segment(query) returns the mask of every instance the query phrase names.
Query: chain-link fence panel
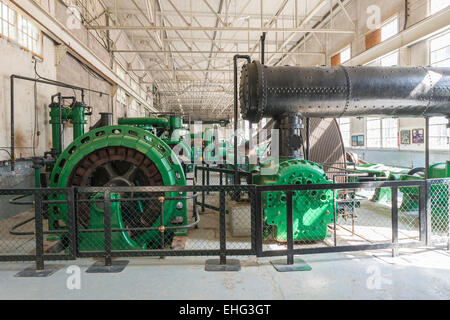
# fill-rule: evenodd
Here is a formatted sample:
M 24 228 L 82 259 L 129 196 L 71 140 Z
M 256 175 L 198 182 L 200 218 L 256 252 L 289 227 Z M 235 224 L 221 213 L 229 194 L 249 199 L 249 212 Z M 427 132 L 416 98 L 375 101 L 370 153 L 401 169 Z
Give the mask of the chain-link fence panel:
M 1 206 L 0 215 L 0 260 L 21 261 L 38 260 L 42 262 L 46 260 L 60 260 L 73 259 L 75 251 L 74 230 L 73 189 L 38 189 L 12 190 L 2 189 L 0 193 L 0 202 Z
M 303 249 L 327 247 L 331 245 L 334 233 L 333 228 L 333 190 L 319 190 L 309 189 L 307 190 L 298 190 L 292 191 L 292 237 L 294 249 Z M 283 250 L 288 248 L 288 239 L 290 234 L 288 212 L 289 191 L 278 191 L 278 189 L 273 191 L 261 191 L 261 206 L 263 223 L 262 236 L 263 245 L 262 249 L 266 252 Z M 276 186 L 282 189 L 283 186 Z
M 450 205 L 450 179 L 438 179 L 434 180 L 428 180 L 428 211 L 431 216 L 429 219 L 431 225 L 429 229 L 431 232 L 431 239 L 432 243 L 437 245 L 446 244 L 450 247 L 450 221 L 449 217 Z

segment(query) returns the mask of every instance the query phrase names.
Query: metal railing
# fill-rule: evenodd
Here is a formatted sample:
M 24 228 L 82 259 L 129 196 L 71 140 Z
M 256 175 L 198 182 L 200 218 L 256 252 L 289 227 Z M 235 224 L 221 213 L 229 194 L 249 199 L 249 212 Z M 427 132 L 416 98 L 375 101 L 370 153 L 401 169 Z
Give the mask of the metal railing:
M 57 260 L 73 260 L 79 257 L 104 257 L 106 265 L 111 265 L 112 259 L 117 257 L 172 256 L 219 256 L 221 263 L 225 263 L 228 256 L 245 255 L 255 255 L 259 257 L 286 256 L 288 263 L 292 263 L 294 255 L 384 249 L 392 249 L 394 255 L 398 254 L 398 248 L 440 244 L 446 244 L 450 248 L 449 214 L 450 202 L 450 179 L 406 181 L 370 181 L 355 183 L 314 184 L 281 186 L 233 185 L 207 185 L 136 187 L 101 187 L 50 189 L 0 189 L 0 197 L 17 204 L 18 196 L 33 196 L 33 201 L 20 202 L 22 211 L 0 219 L 0 261 L 35 261 L 38 270 L 44 268 L 44 261 Z M 316 201 L 304 199 L 315 199 L 325 192 L 333 195 L 332 207 L 328 209 L 325 236 L 315 237 L 312 229 L 310 236 L 299 237 L 299 208 L 297 203 L 313 207 Z M 285 237 L 273 237 L 273 227 L 267 222 L 268 196 L 270 192 L 274 198 L 277 194 L 285 195 L 286 214 L 282 215 L 286 229 Z M 380 214 L 372 214 L 370 201 L 363 192 L 372 192 L 379 188 L 391 188 L 391 205 L 383 207 Z M 225 175 L 235 171 L 221 168 L 199 168 L 197 174 L 201 171 L 206 183 L 208 179 L 205 173 L 213 172 L 225 180 Z M 234 220 L 234 225 L 246 224 L 250 231 L 242 236 L 236 236 L 230 226 Z M 236 193 L 249 195 L 247 201 L 240 204 L 231 196 Z M 174 207 L 182 209 L 180 216 L 170 216 Z M 209 206 L 204 202 L 214 198 L 219 203 Z M 126 246 L 120 247 L 119 236 L 128 241 Z M 148 213 L 159 212 L 155 217 L 147 213 L 145 208 L 149 208 Z M 210 198 L 199 202 L 200 195 L 205 199 L 207 194 Z M 185 243 L 180 246 L 173 245 L 178 241 Z M 103 224 L 95 225 L 96 218 Z M 314 197 L 305 196 L 306 192 Z

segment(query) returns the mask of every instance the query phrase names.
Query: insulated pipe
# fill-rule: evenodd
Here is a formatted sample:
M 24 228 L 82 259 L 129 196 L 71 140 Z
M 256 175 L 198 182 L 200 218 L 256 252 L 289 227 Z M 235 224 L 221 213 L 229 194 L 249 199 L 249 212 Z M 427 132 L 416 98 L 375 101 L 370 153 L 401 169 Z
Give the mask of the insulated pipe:
M 364 66 L 350 67 L 268 67 L 255 61 L 244 66 L 242 70 L 240 86 L 240 98 L 241 112 L 244 119 L 254 122 L 258 122 L 264 117 L 276 117 L 284 113 L 300 113 L 303 117 L 314 118 L 325 118 L 378 115 L 400 117 L 420 117 L 443 116 L 450 117 L 450 68 L 400 67 L 368 67 Z
M 164 118 L 147 118 L 143 117 L 141 118 L 119 118 L 118 120 L 118 124 L 121 125 L 137 125 L 139 126 L 144 125 L 149 126 L 147 125 L 154 126 L 161 126 L 165 127 L 168 126 L 168 119 Z

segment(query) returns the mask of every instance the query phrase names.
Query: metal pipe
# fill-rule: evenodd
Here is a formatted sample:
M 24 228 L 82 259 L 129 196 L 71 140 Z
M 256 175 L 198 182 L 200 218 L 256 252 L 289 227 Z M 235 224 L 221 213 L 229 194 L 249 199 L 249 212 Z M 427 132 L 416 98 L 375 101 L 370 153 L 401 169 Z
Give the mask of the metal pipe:
M 243 66 L 240 87 L 240 95 L 241 112 L 244 119 L 254 122 L 258 122 L 264 117 L 272 117 L 288 112 L 300 113 L 305 117 L 318 117 L 323 118 L 379 115 L 399 117 L 438 116 L 445 116 L 450 117 L 450 68 L 398 67 L 368 67 L 364 66 L 352 67 L 272 67 L 264 66 L 257 61 Z
M 14 110 L 14 79 L 17 79 L 50 85 L 68 88 L 76 90 L 87 91 L 96 93 L 100 94 L 100 96 L 104 95 L 108 96 L 110 94 L 90 89 L 84 88 L 53 80 L 47 80 L 31 78 L 13 74 L 10 77 L 10 94 L 11 98 L 10 113 L 10 117 L 11 123 L 10 127 L 11 131 L 11 144 L 10 148 L 11 166 L 11 171 L 15 171 L 15 140 L 14 131 L 15 127 Z
M 238 144 L 237 138 L 238 124 L 238 81 L 237 67 L 238 59 L 246 59 L 248 63 L 252 62 L 250 56 L 246 55 L 240 55 L 238 54 L 233 57 L 234 65 L 234 181 L 235 185 L 240 185 L 240 179 L 238 171 L 238 148 L 237 144 Z
M 261 38 L 260 37 L 261 54 L 261 64 L 265 65 L 265 44 L 266 32 L 263 32 Z
M 143 118 L 119 118 L 118 120 L 118 124 L 121 125 L 147 125 L 158 126 L 162 126 L 166 127 L 169 123 L 167 118 L 147 118 L 141 117 Z

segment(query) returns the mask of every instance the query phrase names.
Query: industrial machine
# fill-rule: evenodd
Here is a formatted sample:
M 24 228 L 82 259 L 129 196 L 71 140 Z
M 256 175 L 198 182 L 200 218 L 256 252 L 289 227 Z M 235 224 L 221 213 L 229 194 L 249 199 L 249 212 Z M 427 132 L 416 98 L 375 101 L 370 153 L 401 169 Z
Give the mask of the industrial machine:
M 118 118 L 118 125 L 127 125 L 139 127 L 155 135 L 168 144 L 170 148 L 174 150 L 175 153 L 184 165 L 186 172 L 193 172 L 193 164 L 191 161 L 191 148 L 188 143 L 184 139 L 183 134 L 186 130 L 183 126 L 182 117 L 170 113 L 167 117 L 143 118 L 145 117 L 137 118 Z
M 49 157 L 35 160 L 38 187 L 45 186 L 54 188 L 102 186 L 178 186 L 187 184 L 180 158 L 170 149 L 179 138 L 167 137 L 165 141 L 157 137 L 155 129 L 160 125 L 164 125 L 173 131 L 180 126 L 179 118 L 174 117 L 167 119 L 158 118 L 120 119 L 118 125 L 112 125 L 111 121 L 105 121 L 106 115 L 88 132 L 84 132 L 86 105 L 71 98 L 72 102 L 65 107 L 64 100 L 68 99 L 57 94 L 50 105 L 50 122 L 52 126 L 52 149 Z M 111 198 L 115 200 L 111 205 L 111 220 L 112 228 L 155 228 L 156 230 L 121 232 L 112 232 L 112 250 L 140 250 L 162 246 L 159 228 L 163 211 L 164 226 L 183 226 L 187 224 L 185 193 L 169 192 L 156 195 L 154 199 L 134 201 L 124 201 L 128 198 L 140 198 L 138 193 L 111 193 Z M 94 229 L 104 229 L 104 218 L 105 210 L 97 202 L 81 201 L 77 211 L 79 230 L 79 251 L 104 250 L 104 232 L 88 232 Z M 64 231 L 69 224 L 66 205 L 52 204 L 49 208 L 48 220 L 50 230 Z M 62 124 L 69 120 L 73 125 L 73 142 L 63 151 L 61 147 Z M 186 228 L 165 229 L 164 241 L 170 241 L 174 235 L 186 235 Z M 103 193 L 87 194 L 80 193 L 80 197 L 84 197 L 88 200 L 98 200 L 103 198 Z M 62 232 L 58 240 L 62 243 L 67 243 L 65 239 L 66 235 Z M 38 164 L 45 165 L 45 171 L 41 174 Z
M 263 117 L 273 119 L 275 129 L 279 129 L 279 159 L 270 159 L 253 169 L 253 183 L 264 185 L 332 183 L 321 166 L 309 160 L 310 150 L 309 132 L 304 134 L 304 121 L 313 118 L 329 118 L 378 115 L 401 117 L 436 116 L 450 116 L 450 103 L 448 96 L 450 85 L 450 68 L 354 67 L 274 67 L 266 66 L 254 61 L 243 66 L 240 85 L 240 105 L 243 118 L 254 123 L 259 122 Z M 293 199 L 294 240 L 323 240 L 326 236 L 327 225 L 333 221 L 333 192 L 329 190 L 314 190 L 306 192 L 296 192 Z M 284 192 L 268 192 L 263 195 L 264 224 L 277 241 L 286 241 L 286 196 Z M 268 175 L 263 174 L 263 169 L 275 168 L 276 174 Z M 339 146 L 331 146 L 328 152 L 332 152 Z M 320 143 L 326 144 L 327 140 Z

